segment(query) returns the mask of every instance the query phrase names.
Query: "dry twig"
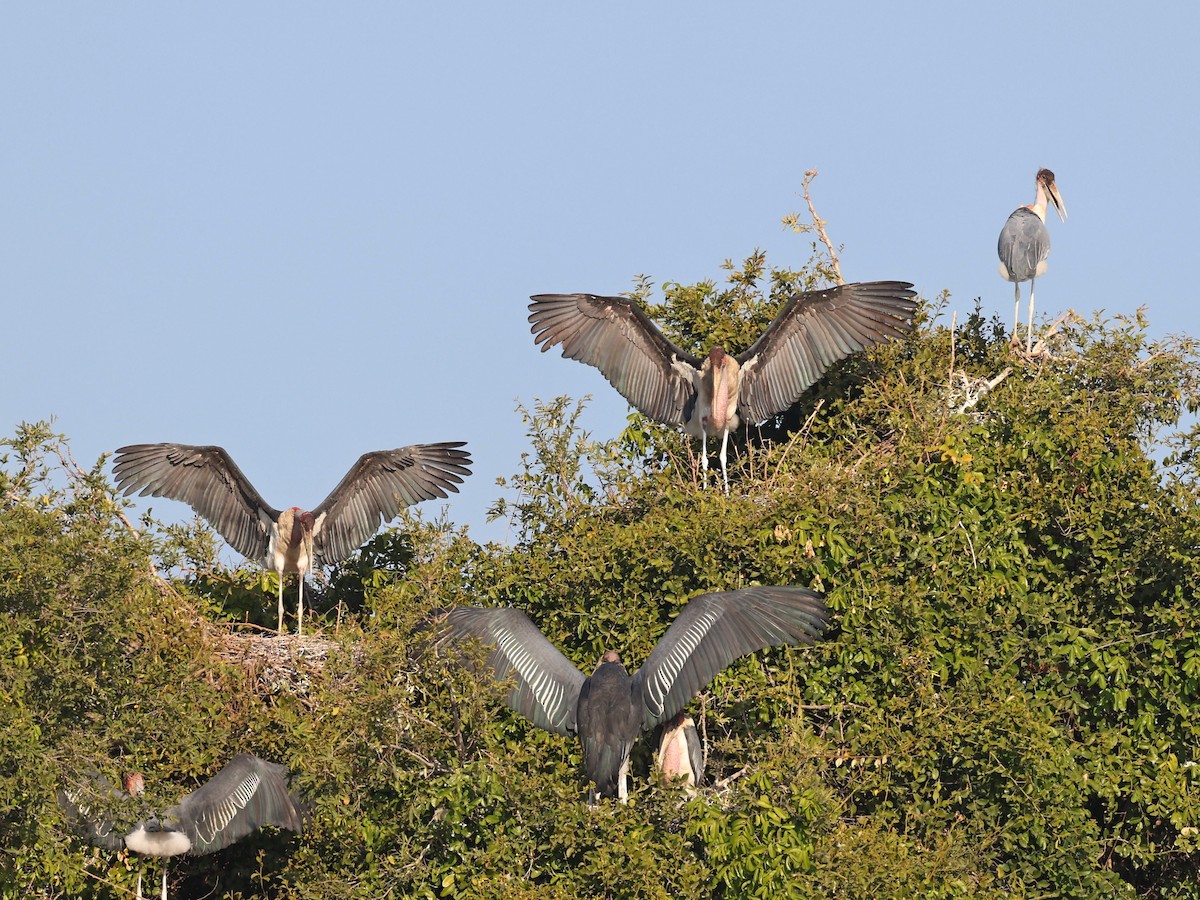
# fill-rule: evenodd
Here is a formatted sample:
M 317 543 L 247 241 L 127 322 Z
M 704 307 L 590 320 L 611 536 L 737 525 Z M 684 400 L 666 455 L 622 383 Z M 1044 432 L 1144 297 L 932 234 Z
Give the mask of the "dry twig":
M 1072 309 L 1059 315 L 1028 352 L 1021 351 L 1019 345 L 1015 349 L 1018 355 L 1028 360 L 1051 358 L 1050 345 L 1051 340 L 1056 337 L 1061 330 L 1063 325 L 1067 320 L 1076 318 Z
M 837 254 L 824 228 L 826 222 L 817 215 L 810 191 L 810 184 L 819 173 L 816 169 L 806 171 L 803 186 L 803 193 L 813 221 L 813 225 L 818 237 L 828 250 L 838 285 L 845 283 L 841 272 Z

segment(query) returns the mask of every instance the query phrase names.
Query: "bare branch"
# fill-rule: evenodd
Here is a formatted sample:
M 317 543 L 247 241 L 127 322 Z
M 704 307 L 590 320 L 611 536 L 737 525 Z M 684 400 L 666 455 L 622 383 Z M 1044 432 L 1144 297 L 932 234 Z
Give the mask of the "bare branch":
M 818 216 L 811 196 L 810 187 L 811 183 L 819 173 L 816 169 L 806 171 L 803 186 L 803 193 L 810 212 L 814 227 L 818 237 L 828 250 L 833 268 L 838 284 L 845 284 L 844 279 L 841 272 L 837 253 L 825 230 L 825 221 Z
M 961 414 L 972 408 L 987 394 L 996 387 L 1012 373 L 1012 368 L 1010 365 L 993 378 L 978 384 L 972 385 L 967 394 L 967 398 L 956 411 Z
M 1074 310 L 1068 310 L 1058 316 L 1027 353 L 1020 353 L 1019 348 L 1017 348 L 1020 355 L 1030 360 L 1051 356 L 1049 343 L 1059 332 L 1066 321 L 1075 318 Z

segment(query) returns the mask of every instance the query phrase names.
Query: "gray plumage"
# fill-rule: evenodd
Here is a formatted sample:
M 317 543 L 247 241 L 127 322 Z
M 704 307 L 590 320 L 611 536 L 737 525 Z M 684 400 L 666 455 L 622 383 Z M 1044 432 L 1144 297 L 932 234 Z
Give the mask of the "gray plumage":
M 1065 222 L 1067 214 L 1052 171 L 1042 168 L 1036 175 L 1036 191 L 1034 204 L 1019 207 L 1008 217 L 998 239 L 997 250 L 1000 261 L 999 272 L 1004 279 L 1014 283 L 1014 320 L 1011 337 L 1015 343 L 1019 317 L 1020 283 L 1030 281 L 1029 321 L 1027 352 L 1032 350 L 1033 319 L 1035 304 L 1035 279 L 1045 274 L 1050 250 L 1050 236 L 1045 220 L 1048 202 L 1053 204 L 1061 220 Z
M 197 855 L 211 853 L 229 846 L 266 825 L 299 832 L 302 826 L 302 818 L 298 802 L 288 790 L 286 767 L 263 760 L 249 753 L 240 753 L 210 780 L 164 812 L 164 823 L 175 822 L 191 841 L 190 854 Z
M 473 637 L 492 647 L 486 660 L 497 681 L 515 680 L 506 704 L 539 727 L 565 735 L 577 731 L 583 744 L 586 774 L 602 795 L 625 797 L 624 774 L 632 744 L 638 734 L 674 716 L 724 668 L 738 658 L 770 646 L 810 644 L 822 636 L 827 620 L 824 604 L 816 593 L 799 587 L 753 587 L 735 591 L 704 594 L 690 601 L 664 634 L 642 667 L 630 677 L 615 651 L 607 651 L 591 676 L 585 676 L 544 637 L 524 612 L 510 608 L 456 607 L 445 616 L 446 631 L 453 638 Z
M 836 362 L 850 354 L 909 332 L 917 304 L 911 283 L 889 281 L 851 284 L 793 295 L 752 347 L 733 358 L 720 347 L 713 347 L 703 360 L 676 346 L 663 335 L 637 303 L 627 298 L 577 294 L 544 294 L 531 296 L 529 320 L 535 341 L 543 351 L 561 344 L 563 356 L 595 366 L 626 400 L 646 416 L 665 425 L 679 427 L 703 442 L 702 462 L 707 476 L 707 437 L 721 437 L 720 460 L 725 487 L 728 492 L 726 459 L 728 436 L 744 420 L 754 425 L 786 411 Z
M 1021 282 L 1028 281 L 1045 272 L 1050 249 L 1050 235 L 1043 219 L 1027 206 L 1022 206 L 1010 214 L 998 239 L 998 254 L 1003 268 L 1002 277 L 1011 282 Z
M 751 347 L 734 358 L 743 372 L 737 398 L 746 420 L 755 424 L 785 411 L 840 358 L 909 332 L 917 302 L 908 282 L 874 282 L 843 285 L 823 290 L 797 293 L 788 300 L 773 321 Z M 543 351 L 561 344 L 563 356 L 595 366 L 629 403 L 655 421 L 672 426 L 686 426 L 696 411 L 700 373 L 705 361 L 677 347 L 664 336 L 636 302 L 627 298 L 577 294 L 542 294 L 531 297 L 529 320 L 537 342 Z
M 188 847 L 180 852 L 202 856 L 225 848 L 267 825 L 299 832 L 303 826 L 299 802 L 288 789 L 286 767 L 265 761 L 250 753 L 239 753 L 210 780 L 159 815 L 151 815 L 124 832 L 110 819 L 97 816 L 91 806 L 82 802 L 78 791 L 59 791 L 59 803 L 85 841 L 109 850 L 123 850 L 132 836 L 140 832 L 153 842 L 153 835 L 162 835 L 165 842 L 172 835 L 184 835 Z M 128 791 L 117 790 L 106 778 L 98 777 L 95 784 L 112 800 L 129 801 L 133 799 Z M 138 850 L 149 855 L 179 855 L 175 853 L 157 853 Z
M 285 573 L 298 572 L 298 634 L 303 632 L 303 577 L 314 563 L 332 564 L 346 558 L 401 509 L 424 500 L 447 497 L 470 472 L 471 459 L 460 441 L 416 445 L 364 454 L 320 505 L 310 512 L 294 507 L 282 511 L 269 506 L 222 447 L 166 443 L 129 445 L 116 451 L 113 470 L 119 492 L 164 497 L 186 503 L 209 522 L 238 553 L 279 573 L 278 601 L 279 631 L 284 631 L 283 581 Z
M 57 802 L 80 836 L 87 842 L 111 851 L 126 849 L 145 856 L 162 857 L 209 854 L 225 848 L 265 826 L 300 832 L 303 824 L 299 799 L 288 790 L 288 773 L 284 766 L 267 762 L 250 753 L 239 753 L 209 781 L 160 814 L 150 814 L 131 827 L 116 825 L 114 819 L 102 816 L 82 799 L 84 791 L 60 790 Z M 142 777 L 134 772 L 126 777 L 127 791 L 118 790 L 102 775 L 93 779 L 95 785 L 109 800 L 131 801 L 142 791 Z M 167 898 L 167 873 L 163 867 L 161 899 Z M 137 897 L 141 897 L 142 878 L 139 872 Z
M 261 562 L 266 556 L 270 541 L 270 524 L 278 521 L 282 511 L 269 506 L 222 447 L 169 443 L 127 445 L 116 452 L 113 470 L 119 492 L 129 495 L 164 497 L 188 504 L 217 530 L 230 546 L 246 558 Z M 403 508 L 425 500 L 448 497 L 470 472 L 471 459 L 460 441 L 409 446 L 364 454 L 312 514 L 316 520 L 326 517 L 322 528 L 313 535 L 317 562 L 329 564 L 346 558 Z

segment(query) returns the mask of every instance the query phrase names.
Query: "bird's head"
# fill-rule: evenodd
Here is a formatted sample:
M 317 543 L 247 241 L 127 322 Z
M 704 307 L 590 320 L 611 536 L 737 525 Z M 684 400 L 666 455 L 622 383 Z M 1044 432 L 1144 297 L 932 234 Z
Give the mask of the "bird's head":
M 720 368 L 724 365 L 727 355 L 723 348 L 719 345 L 716 345 L 711 348 L 709 355 L 709 360 L 713 368 Z
M 683 727 L 690 722 L 694 723 L 684 710 L 681 710 L 672 717 L 663 723 L 664 732 L 670 731 L 679 728 Z
M 314 529 L 315 521 L 313 514 L 298 507 L 292 507 L 292 529 L 291 542 L 295 547 L 302 543 L 307 535 L 311 535 Z
M 598 670 L 606 664 L 615 664 L 619 666 L 621 665 L 621 660 L 619 655 L 616 651 L 610 650 L 606 650 L 602 655 L 595 669 Z
M 122 782 L 124 788 L 130 797 L 136 797 L 144 792 L 144 779 L 140 772 L 128 772 L 123 775 Z
M 1041 168 L 1037 175 L 1038 184 L 1044 188 L 1061 221 L 1065 222 L 1067 218 L 1065 207 L 1055 181 L 1054 173 L 1046 168 Z

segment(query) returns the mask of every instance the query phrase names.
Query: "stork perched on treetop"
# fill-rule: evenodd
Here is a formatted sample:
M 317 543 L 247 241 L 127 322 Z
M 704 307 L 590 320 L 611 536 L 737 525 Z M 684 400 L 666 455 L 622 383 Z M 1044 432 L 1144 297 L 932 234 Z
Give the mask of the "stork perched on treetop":
M 615 650 L 606 650 L 590 676 L 585 676 L 550 643 L 523 611 L 511 608 L 455 607 L 444 618 L 448 639 L 474 638 L 493 648 L 486 659 L 496 681 L 516 681 L 506 704 L 542 729 L 561 734 L 577 733 L 583 746 L 585 773 L 599 795 L 627 799 L 626 778 L 632 744 L 641 732 L 675 716 L 719 672 L 735 660 L 769 646 L 811 644 L 821 637 L 827 622 L 826 607 L 817 594 L 805 588 L 760 586 L 705 594 L 690 600 L 666 631 L 642 667 L 630 676 Z
M 1015 296 L 1014 309 L 1014 322 L 1011 337 L 1012 344 L 1017 344 L 1016 332 L 1019 320 L 1020 282 L 1030 281 L 1027 353 L 1032 350 L 1033 341 L 1034 289 L 1036 278 L 1046 273 L 1050 244 L 1050 235 L 1045 223 L 1047 201 L 1052 202 L 1062 222 L 1066 222 L 1067 214 L 1052 171 L 1043 167 L 1037 172 L 1035 200 L 1033 204 L 1018 207 L 1007 219 L 998 240 L 999 272 L 1004 279 L 1014 283 Z
M 728 436 L 743 420 L 754 425 L 788 410 L 834 363 L 855 352 L 909 332 L 917 305 L 911 283 L 890 281 L 848 284 L 822 290 L 795 293 L 784 305 L 770 325 L 748 350 L 733 358 L 720 346 L 713 346 L 703 361 L 669 342 L 637 303 L 629 298 L 578 294 L 543 294 L 531 296 L 529 322 L 542 352 L 561 343 L 563 355 L 596 367 L 626 400 L 643 414 L 660 423 L 681 428 L 702 440 L 702 463 L 707 481 L 707 437 L 721 437 L 720 459 L 724 489 L 728 493 L 727 460 Z
M 284 630 L 283 580 L 287 572 L 299 574 L 297 633 L 302 634 L 304 577 L 314 563 L 335 563 L 347 557 L 403 508 L 428 499 L 448 497 L 470 472 L 471 459 L 462 441 L 415 445 L 364 454 L 323 502 L 310 512 L 295 506 L 281 511 L 268 505 L 223 448 L 169 443 L 129 445 L 118 450 L 113 465 L 118 488 L 125 493 L 165 497 L 189 504 L 239 553 L 279 574 L 278 600 L 279 632 Z

